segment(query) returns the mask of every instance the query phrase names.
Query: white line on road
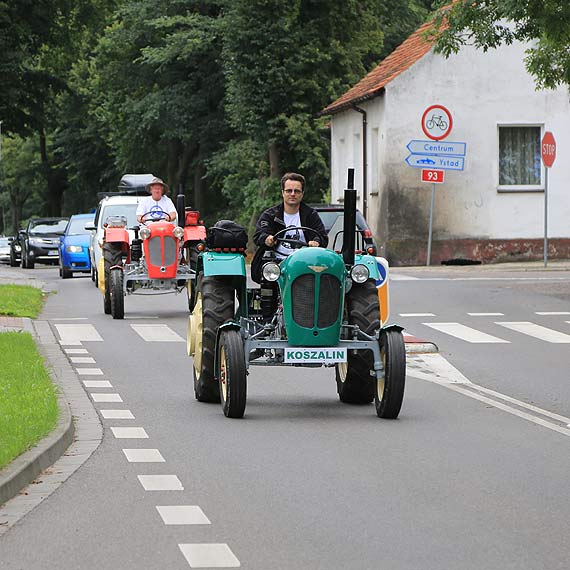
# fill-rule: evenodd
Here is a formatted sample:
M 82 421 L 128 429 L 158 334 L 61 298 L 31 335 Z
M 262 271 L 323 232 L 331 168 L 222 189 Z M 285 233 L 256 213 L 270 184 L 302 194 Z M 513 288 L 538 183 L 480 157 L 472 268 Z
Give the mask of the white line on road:
M 99 368 L 76 368 L 77 373 L 80 375 L 103 375 L 103 371 Z
M 536 315 L 549 316 L 568 315 L 570 315 L 570 311 L 546 311 L 544 312 L 535 312 Z
M 88 354 L 88 350 L 83 348 L 64 348 L 65 353 L 70 355 L 75 354 Z
M 517 332 L 552 343 L 570 343 L 570 335 L 529 322 L 497 322 L 494 323 Z
M 490 312 L 486 313 L 482 312 L 468 312 L 467 314 L 470 316 L 504 316 L 504 314 L 499 312 Z
M 140 427 L 110 427 L 111 430 L 115 438 L 120 439 L 146 439 L 149 437 L 144 428 Z
M 178 546 L 185 557 L 191 568 L 229 568 L 240 567 L 240 563 L 227 544 L 212 543 L 206 544 L 179 544 Z
M 147 342 L 187 342 L 165 324 L 141 324 L 139 325 L 130 325 L 133 330 Z
M 83 385 L 84 384 L 86 388 L 111 388 L 113 387 L 111 383 L 110 382 L 105 380 L 101 381 L 90 381 L 87 380 L 83 381 Z
M 62 344 L 70 344 L 85 341 L 101 341 L 103 340 L 93 325 L 89 324 L 55 324 L 55 326 L 58 331 Z
M 449 323 L 422 323 L 425 325 L 439 331 L 471 343 L 510 343 L 510 341 L 499 338 L 455 322 L 451 322 Z
M 109 409 L 101 410 L 100 409 L 100 413 L 104 419 L 135 419 L 135 417 L 130 410 L 126 409 L 127 410 Z
M 431 317 L 436 315 L 432 313 L 427 312 L 429 313 L 400 313 L 399 316 L 404 317 Z
M 123 401 L 120 395 L 115 393 L 89 393 L 90 397 L 92 398 L 94 402 L 100 402 L 107 403 L 111 402 L 115 403 L 119 402 L 123 402 Z
M 138 475 L 138 479 L 145 490 L 150 491 L 184 490 L 184 488 L 176 475 Z
M 164 458 L 158 449 L 139 449 L 124 449 L 122 450 L 126 457 L 129 462 L 165 462 Z
M 171 506 L 156 506 L 156 508 L 162 518 L 165 525 L 188 525 L 211 524 L 210 520 L 206 516 L 199 506 L 185 505 L 173 505 Z
M 71 356 L 70 359 L 71 363 L 76 364 L 95 364 L 95 359 L 91 357 L 85 357 Z

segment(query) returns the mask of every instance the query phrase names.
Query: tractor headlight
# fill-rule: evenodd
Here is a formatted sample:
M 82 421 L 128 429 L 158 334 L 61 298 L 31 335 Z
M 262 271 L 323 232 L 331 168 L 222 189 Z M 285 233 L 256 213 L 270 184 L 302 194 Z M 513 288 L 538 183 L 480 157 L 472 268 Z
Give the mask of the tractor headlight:
M 280 276 L 281 272 L 279 265 L 276 263 L 271 262 L 267 263 L 263 266 L 262 272 L 264 279 L 271 282 L 277 281 Z
M 149 228 L 147 227 L 142 227 L 139 231 L 139 237 L 144 240 L 145 240 L 149 238 L 151 233 Z
M 184 235 L 184 230 L 182 227 L 178 226 L 174 228 L 173 233 L 174 237 L 178 238 L 176 239 L 181 239 Z
M 71 253 L 81 253 L 83 249 L 82 246 L 72 245 L 68 245 L 70 246 L 66 246 L 66 252 Z
M 350 274 L 352 280 L 357 283 L 363 283 L 367 281 L 369 277 L 369 271 L 367 267 L 361 264 L 357 264 L 351 269 Z

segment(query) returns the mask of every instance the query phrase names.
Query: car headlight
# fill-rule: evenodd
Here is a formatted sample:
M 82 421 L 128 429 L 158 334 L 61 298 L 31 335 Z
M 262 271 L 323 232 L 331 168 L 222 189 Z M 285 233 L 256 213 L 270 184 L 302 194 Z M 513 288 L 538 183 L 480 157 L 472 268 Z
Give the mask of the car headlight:
M 35 246 L 41 246 L 45 244 L 44 240 L 36 238 L 30 238 L 29 240 L 29 244 Z
M 354 265 L 350 272 L 351 279 L 357 283 L 363 283 L 367 281 L 369 277 L 369 271 L 366 266 L 361 264 L 356 264 L 358 265 Z
M 149 238 L 151 233 L 149 228 L 147 227 L 142 227 L 139 231 L 139 237 L 144 240 L 145 240 Z
M 267 263 L 263 266 L 262 272 L 263 276 L 266 281 L 274 282 L 280 277 L 281 271 L 279 265 L 276 263 L 271 262 Z
M 182 227 L 178 226 L 174 228 L 173 233 L 174 237 L 178 238 L 176 239 L 181 239 L 184 235 L 184 230 Z
M 74 245 L 69 245 L 64 249 L 69 253 L 81 253 L 83 249 L 82 246 Z

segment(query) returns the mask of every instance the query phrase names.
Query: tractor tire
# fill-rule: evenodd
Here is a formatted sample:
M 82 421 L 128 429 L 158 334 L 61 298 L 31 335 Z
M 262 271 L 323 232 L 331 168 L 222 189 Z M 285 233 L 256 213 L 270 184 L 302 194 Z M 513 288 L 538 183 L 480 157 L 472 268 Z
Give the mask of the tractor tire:
M 18 266 L 18 262 L 16 258 L 15 253 L 12 251 L 10 251 L 10 265 L 11 267 L 15 267 Z
M 196 339 L 197 352 L 194 357 L 194 389 L 196 399 L 201 402 L 220 402 L 220 392 L 214 373 L 214 361 L 217 330 L 220 325 L 234 317 L 234 299 L 235 295 L 234 288 L 228 280 L 217 276 L 206 277 L 199 275 L 197 286 L 196 303 L 192 317 L 198 319 L 201 323 L 197 335 L 201 332 L 200 339 Z
M 240 333 L 236 330 L 223 330 L 220 336 L 217 356 L 218 362 L 218 369 L 220 373 L 219 382 L 220 397 L 223 411 L 225 416 L 231 418 L 239 418 L 243 417 L 246 405 L 247 387 L 244 345 Z
M 384 369 L 384 378 L 376 381 L 375 400 L 375 406 L 378 417 L 388 419 L 395 419 L 399 414 L 403 400 L 405 384 L 406 368 L 406 362 L 405 343 L 401 331 L 389 330 L 382 332 L 380 339 L 380 345 L 381 353 Z
M 368 404 L 373 401 L 376 385 L 371 372 L 374 368 L 373 352 L 369 350 L 359 351 L 355 354 L 349 351 L 347 363 L 337 364 L 335 368 L 336 374 L 337 389 L 340 400 L 345 403 L 358 404 Z M 346 299 L 346 309 L 349 323 L 357 325 L 365 333 L 371 335 L 381 327 L 377 290 L 373 281 L 370 280 L 362 284 L 354 283 Z
M 111 306 L 111 314 L 114 319 L 124 319 L 124 302 L 123 279 L 124 277 L 122 268 L 117 268 L 110 271 L 110 275 L 109 290 Z
M 104 299 L 104 310 L 105 314 L 111 314 L 110 280 L 110 268 L 114 266 L 122 264 L 122 248 L 120 243 L 110 243 L 104 242 L 103 246 L 104 266 L 104 280 L 105 284 Z

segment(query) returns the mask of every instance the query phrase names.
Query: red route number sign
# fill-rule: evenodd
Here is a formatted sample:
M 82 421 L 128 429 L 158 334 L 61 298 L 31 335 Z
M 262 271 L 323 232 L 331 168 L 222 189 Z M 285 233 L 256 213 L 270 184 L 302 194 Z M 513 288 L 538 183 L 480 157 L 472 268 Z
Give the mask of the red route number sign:
M 550 132 L 545 132 L 541 142 L 541 155 L 544 166 L 548 168 L 552 167 L 556 157 L 556 142 L 552 133 Z
M 442 184 L 444 183 L 444 176 L 445 172 L 444 170 L 426 169 L 421 169 L 421 181 L 424 182 Z

